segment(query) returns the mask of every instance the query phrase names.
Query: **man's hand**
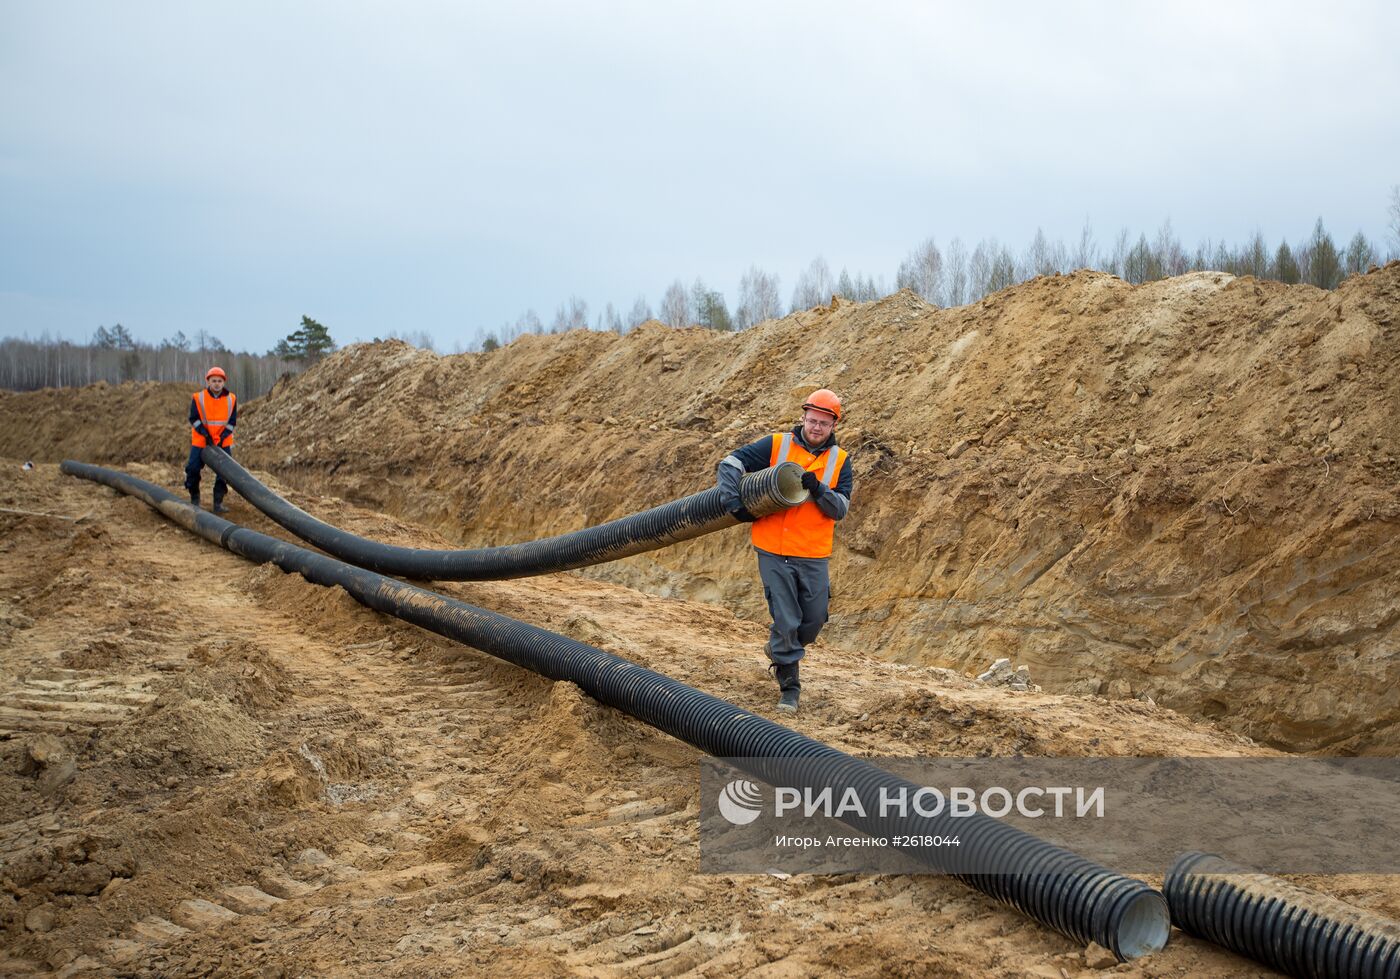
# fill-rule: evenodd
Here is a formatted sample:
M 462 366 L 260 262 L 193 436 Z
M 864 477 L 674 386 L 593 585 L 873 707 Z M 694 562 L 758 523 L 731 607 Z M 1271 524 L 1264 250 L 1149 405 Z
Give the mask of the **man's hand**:
M 231 434 L 223 433 L 218 443 L 220 448 L 228 449 L 231 446 Z
M 819 499 L 825 494 L 827 487 L 820 480 L 815 473 L 806 470 L 802 477 L 802 486 L 806 489 L 813 500 Z
M 743 523 L 753 523 L 758 519 L 741 504 L 728 512 L 739 521 Z

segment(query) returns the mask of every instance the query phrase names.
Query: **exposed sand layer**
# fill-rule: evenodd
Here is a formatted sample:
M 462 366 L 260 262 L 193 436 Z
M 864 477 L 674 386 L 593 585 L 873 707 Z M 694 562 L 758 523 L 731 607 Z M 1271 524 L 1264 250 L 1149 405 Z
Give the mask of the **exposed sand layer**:
M 803 394 L 822 384 L 839 389 L 850 410 L 839 436 L 854 453 L 856 501 L 837 538 L 831 639 L 881 659 L 979 672 L 1001 655 L 1027 665 L 1046 690 L 1152 700 L 1289 750 L 1392 754 L 1400 741 L 1400 262 L 1327 291 L 1203 272 L 1136 287 L 1098 272 L 1036 279 L 966 307 L 939 311 L 906 292 L 874 303 L 816 308 L 734 335 L 647 325 L 624 337 L 592 333 L 524 337 L 492 354 L 439 357 L 396 342 L 350 347 L 244 407 L 239 458 L 304 490 L 336 496 L 435 529 L 454 545 L 504 544 L 582 527 L 712 485 L 715 463 L 733 447 L 792 421 Z M 148 385 L 0 396 L 0 453 L 21 458 L 183 462 L 185 389 Z M 590 575 L 660 595 L 719 603 L 756 622 L 764 613 L 743 535 L 729 533 L 602 567 Z
M 1033 281 L 962 309 L 937 311 L 905 293 L 873 304 L 821 307 L 732 336 L 647 326 L 628 336 L 527 337 L 493 354 L 439 357 L 396 343 L 351 347 L 244 407 L 238 456 L 307 511 L 371 538 L 419 546 L 504 544 L 592 524 L 707 487 L 722 454 L 794 417 L 802 393 L 827 384 L 845 396 L 858 491 L 833 559 L 834 620 L 808 661 L 798 729 L 855 754 L 1196 756 L 1301 751 L 1390 754 L 1400 745 L 1400 514 L 1395 417 L 1400 398 L 1400 262 L 1328 292 L 1202 273 L 1137 288 L 1091 272 Z M 60 457 L 116 465 L 177 490 L 186 447 L 183 387 L 132 385 L 0 397 L 0 970 L 179 975 L 556 975 L 1091 975 L 1070 942 L 952 881 L 905 877 L 716 877 L 697 874 L 698 753 L 579 694 L 360 607 L 345 595 L 247 562 L 184 533 L 138 502 L 56 473 Z M 739 529 L 587 572 L 439 590 L 616 652 L 772 717 L 774 687 L 760 665 L 764 626 L 751 553 Z M 1166 952 L 1124 969 L 1134 975 L 1257 975 L 1260 967 L 1176 934 Z M 1400 884 L 1360 876 L 1307 882 L 1381 914 L 1400 915 Z M 1028 666 L 1040 693 L 970 679 L 1001 655 Z M 238 500 L 234 520 L 281 534 Z

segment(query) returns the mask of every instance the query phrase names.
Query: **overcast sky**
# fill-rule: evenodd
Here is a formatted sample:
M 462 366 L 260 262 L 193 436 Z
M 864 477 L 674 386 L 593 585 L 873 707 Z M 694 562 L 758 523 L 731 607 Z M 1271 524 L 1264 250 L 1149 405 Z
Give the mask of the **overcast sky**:
M 641 294 L 655 307 L 670 281 L 702 278 L 734 304 L 739 278 L 752 263 L 781 276 L 784 303 L 812 257 L 892 282 L 900 260 L 921 240 L 998 238 L 1021 251 L 1038 229 L 1071 243 L 1088 217 L 1102 248 L 1124 227 L 1151 235 L 1167 218 L 1188 247 L 1203 238 L 1303 240 L 1319 216 L 1342 243 L 1358 230 L 1384 242 L 1390 188 L 1400 181 L 1400 8 L 1395 3 L 759 3 L 634 3 L 80 2 L 0 0 L 0 336 L 51 334 L 86 341 L 98 325 L 124 324 L 143 341 L 207 329 L 232 348 L 263 351 L 311 314 L 341 342 L 424 329 L 447 351 L 533 307 L 546 322 L 571 295 L 626 312 Z

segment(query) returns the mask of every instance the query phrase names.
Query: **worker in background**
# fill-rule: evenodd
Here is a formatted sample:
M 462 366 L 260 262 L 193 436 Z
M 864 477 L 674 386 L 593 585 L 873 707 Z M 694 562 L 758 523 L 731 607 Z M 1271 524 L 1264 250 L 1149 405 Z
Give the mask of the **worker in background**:
M 780 689 L 779 711 L 796 712 L 800 693 L 799 663 L 828 618 L 829 588 L 828 560 L 832 551 L 835 522 L 846 516 L 854 487 L 847 452 L 837 446 L 835 429 L 843 414 L 840 399 L 831 390 L 819 389 L 805 401 L 800 424 L 789 431 L 766 436 L 731 453 L 720 462 L 717 477 L 723 506 L 739 520 L 752 523 L 751 534 L 772 622 L 765 652 Z M 810 499 L 799 505 L 755 520 L 743 505 L 738 491 L 743 474 L 762 470 L 784 461 L 795 462 L 805 470 L 802 481 Z
M 202 451 L 205 446 L 214 445 L 231 454 L 237 413 L 236 395 L 226 389 L 226 374 L 220 367 L 213 366 L 205 374 L 206 389 L 193 393 L 188 415 L 191 428 L 191 450 L 185 470 L 185 486 L 189 492 L 191 505 L 200 506 L 200 487 L 203 464 Z M 227 485 L 222 476 L 216 475 L 213 492 L 213 513 L 226 513 L 223 503 L 227 490 Z

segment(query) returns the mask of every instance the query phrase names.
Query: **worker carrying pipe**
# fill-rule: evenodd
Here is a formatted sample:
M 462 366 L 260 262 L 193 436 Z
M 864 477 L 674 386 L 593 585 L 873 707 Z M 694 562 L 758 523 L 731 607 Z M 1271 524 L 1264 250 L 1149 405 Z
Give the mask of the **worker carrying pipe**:
M 812 393 L 803 404 L 801 422 L 789 432 L 777 432 L 737 449 L 719 462 L 717 479 L 723 505 L 735 518 L 752 524 L 751 535 L 772 623 L 764 649 L 780 690 L 779 711 L 797 712 L 800 691 L 799 663 L 829 617 L 829 557 L 832 551 L 835 523 L 846 516 L 854 488 L 848 453 L 837 445 L 835 428 L 844 415 L 841 401 L 833 391 L 823 388 Z M 802 485 L 809 493 L 808 502 L 757 519 L 745 509 L 738 493 L 743 475 L 768 468 L 786 460 L 803 467 Z
M 205 374 L 205 389 L 192 394 L 188 417 L 191 428 L 191 449 L 185 470 L 185 484 L 192 506 L 200 507 L 201 473 L 204 465 L 202 449 L 207 446 L 218 446 L 231 456 L 236 422 L 237 402 L 234 393 L 226 389 L 227 378 L 223 369 L 212 365 Z M 213 513 L 225 513 L 223 502 L 229 488 L 222 475 L 216 472 L 213 494 Z

